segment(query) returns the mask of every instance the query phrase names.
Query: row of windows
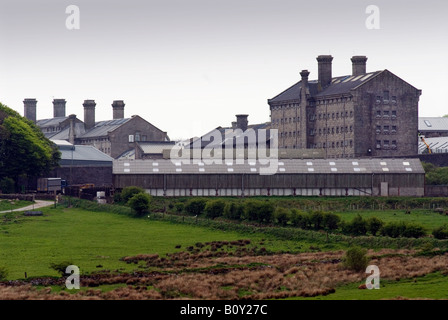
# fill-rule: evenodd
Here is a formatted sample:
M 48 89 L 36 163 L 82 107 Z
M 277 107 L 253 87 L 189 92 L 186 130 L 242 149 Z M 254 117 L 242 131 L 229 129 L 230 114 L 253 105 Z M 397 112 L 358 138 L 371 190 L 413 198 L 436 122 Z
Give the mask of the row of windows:
M 327 120 L 331 119 L 348 118 L 348 117 L 352 118 L 353 116 L 353 111 L 346 111 L 342 112 L 324 113 L 319 113 L 317 117 L 318 120 Z M 316 120 L 316 116 L 315 115 L 310 117 L 310 120 Z
M 319 135 L 334 134 L 346 133 L 353 132 L 353 126 L 346 126 L 344 127 L 337 127 L 316 129 L 310 129 L 309 134 L 309 135 L 313 136 L 317 134 Z M 293 137 L 300 136 L 300 131 L 293 131 L 289 132 L 280 132 L 280 137 Z
M 353 148 L 353 140 L 347 140 L 343 141 L 339 141 L 333 142 L 324 143 L 326 142 L 314 144 L 315 148 L 341 148 L 346 147 Z
M 395 140 L 386 140 L 380 141 L 382 140 L 377 140 L 376 143 L 376 149 L 393 149 L 391 150 L 397 149 L 397 141 Z
M 397 132 L 397 126 L 376 126 L 376 134 L 382 134 L 380 133 L 387 134 L 396 134 Z
M 397 111 L 395 110 L 390 111 L 388 110 L 377 110 L 376 113 L 376 118 L 379 119 L 383 118 L 384 119 L 391 119 L 393 120 L 397 118 Z
M 388 91 L 384 91 L 383 94 L 383 96 L 379 96 L 379 94 L 376 98 L 376 104 L 378 105 L 382 103 L 385 104 L 389 104 L 389 103 L 394 105 L 397 104 L 397 97 L 395 96 L 390 97 L 390 92 Z

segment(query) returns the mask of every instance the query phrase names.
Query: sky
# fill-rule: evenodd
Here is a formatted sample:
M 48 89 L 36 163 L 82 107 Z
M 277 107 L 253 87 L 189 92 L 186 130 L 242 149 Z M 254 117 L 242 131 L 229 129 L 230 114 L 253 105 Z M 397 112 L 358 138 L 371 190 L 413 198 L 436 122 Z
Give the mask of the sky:
M 96 121 L 112 119 L 112 101 L 125 100 L 125 117 L 139 115 L 168 134 L 171 139 L 188 138 L 201 135 L 219 126 L 230 126 L 236 114 L 248 114 L 249 124 L 271 121 L 267 101 L 300 80 L 300 70 L 309 69 L 311 81 L 317 78 L 317 55 L 333 55 L 333 76 L 349 75 L 352 71 L 350 58 L 355 55 L 368 56 L 367 72 L 387 69 L 423 92 L 420 101 L 419 115 L 428 117 L 448 115 L 448 103 L 445 97 L 448 69 L 448 1 L 440 0 L 415 1 L 411 0 L 325 0 L 317 1 L 285 0 L 39 0 L 0 0 L 0 102 L 23 114 L 23 99 L 37 98 L 37 119 L 53 117 L 53 99 L 67 99 L 66 114 L 75 114 L 83 121 L 83 101 L 93 99 L 96 103 Z M 66 8 L 75 5 L 80 15 Z M 377 11 L 366 10 L 373 4 Z

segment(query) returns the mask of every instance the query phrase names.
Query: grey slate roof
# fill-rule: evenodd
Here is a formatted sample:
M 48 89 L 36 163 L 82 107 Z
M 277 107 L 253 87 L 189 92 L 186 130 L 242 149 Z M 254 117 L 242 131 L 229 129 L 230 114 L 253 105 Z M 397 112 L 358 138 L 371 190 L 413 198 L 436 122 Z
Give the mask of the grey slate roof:
M 277 174 L 366 174 L 413 173 L 424 174 L 423 168 L 419 159 L 340 159 L 288 160 L 278 160 L 278 167 Z M 204 161 L 192 161 L 189 163 L 183 163 L 179 160 L 166 160 L 114 160 L 113 165 L 113 173 L 116 174 L 243 174 L 260 174 L 260 169 L 268 166 L 258 161 L 244 161 L 244 164 L 237 164 L 236 160 L 230 161 L 225 160 L 222 164 L 208 164 Z
M 434 153 L 448 153 L 448 137 L 435 137 L 431 138 L 425 138 L 426 143 L 428 144 L 433 154 Z M 427 153 L 427 146 L 421 141 L 419 141 L 418 152 L 420 154 Z
M 448 117 L 419 117 L 418 122 L 418 127 L 420 131 L 448 131 Z
M 112 166 L 113 158 L 102 152 L 92 146 L 82 145 L 73 145 L 69 143 L 65 142 L 61 142 L 56 140 L 51 140 L 56 143 L 61 153 L 61 166 L 78 165 L 103 165 Z
M 79 138 L 91 138 L 96 137 L 107 136 L 108 132 L 110 132 L 114 130 L 130 120 L 132 118 L 125 118 L 121 119 L 111 120 L 97 122 L 95 123 L 95 127 L 90 130 L 86 131 L 82 136 L 76 137 Z
M 351 90 L 359 86 L 372 79 L 379 74 L 386 70 L 371 72 L 359 76 L 345 75 L 347 76 L 334 77 L 331 84 L 326 88 L 320 92 L 318 92 L 318 80 L 312 80 L 308 82 L 308 86 L 309 92 L 312 97 L 319 97 L 340 94 L 347 93 Z M 292 100 L 300 100 L 301 93 L 301 89 L 302 81 L 300 81 L 273 98 L 268 100 L 268 102 L 276 102 Z

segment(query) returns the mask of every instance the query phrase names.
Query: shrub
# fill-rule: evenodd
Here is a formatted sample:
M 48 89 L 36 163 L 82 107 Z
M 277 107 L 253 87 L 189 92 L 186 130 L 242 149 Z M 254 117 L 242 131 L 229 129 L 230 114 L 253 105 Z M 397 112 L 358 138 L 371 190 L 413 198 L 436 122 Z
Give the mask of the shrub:
M 4 178 L 0 180 L 0 191 L 1 189 L 2 193 L 7 194 L 14 193 L 15 189 L 15 183 L 13 179 L 8 177 L 4 177 Z
M 0 267 L 0 281 L 4 281 L 7 280 L 8 273 L 9 273 L 7 269 L 4 267 Z
M 384 225 L 381 229 L 381 234 L 385 236 L 388 236 L 393 238 L 397 238 L 403 235 L 404 232 L 406 228 L 406 226 L 404 222 L 391 222 Z
M 448 225 L 446 224 L 444 225 L 443 225 L 434 229 L 432 232 L 433 236 L 437 239 L 448 239 Z
M 70 261 L 62 261 L 64 262 L 54 263 L 50 263 L 50 268 L 54 269 L 56 271 L 62 275 L 60 276 L 64 276 L 65 274 L 66 268 L 71 265 L 73 265 L 75 264 Z
M 268 223 L 271 222 L 274 210 L 273 204 L 267 201 L 253 200 L 247 200 L 244 205 L 244 217 L 251 221 L 266 222 Z
M 383 226 L 384 224 L 384 222 L 376 217 L 371 217 L 366 220 L 367 226 L 367 231 L 369 231 L 374 237 Z
M 123 201 L 122 194 L 119 192 L 115 193 L 114 192 L 113 201 L 114 203 L 118 204 L 122 204 L 124 203 Z
M 367 225 L 366 220 L 363 219 L 361 215 L 358 214 L 353 220 L 343 225 L 343 232 L 354 236 L 365 235 L 367 232 Z
M 405 228 L 403 231 L 402 235 L 403 237 L 414 238 L 418 238 L 423 237 L 426 233 L 426 232 L 423 226 L 413 223 L 407 223 L 409 224 L 405 224 Z
M 341 220 L 340 216 L 337 215 L 333 213 L 328 212 L 323 214 L 322 224 L 325 229 L 328 230 L 335 230 L 339 228 L 339 225 Z
M 206 202 L 206 200 L 201 198 L 192 198 L 188 200 L 185 205 L 185 210 L 188 214 L 193 215 L 198 215 L 202 214 L 205 208 Z
M 224 210 L 223 214 L 226 218 L 234 220 L 238 220 L 242 218 L 244 214 L 244 206 L 240 203 L 231 202 L 227 202 L 224 208 Z
M 357 246 L 356 246 L 347 250 L 346 254 L 343 259 L 343 264 L 345 268 L 356 271 L 364 271 L 368 265 L 369 261 L 369 260 L 366 255 L 367 254 L 367 250 Z
M 127 205 L 133 209 L 136 213 L 139 216 L 144 215 L 143 214 L 148 212 L 149 210 L 151 200 L 151 196 L 149 194 L 145 193 L 138 193 L 131 197 L 127 203 Z
M 184 211 L 185 205 L 184 203 L 180 202 L 176 202 L 174 205 L 175 211 L 178 213 L 180 213 Z
M 135 195 L 141 193 L 145 193 L 144 189 L 139 187 L 134 186 L 124 187 L 121 193 L 121 196 L 123 203 L 128 203 L 129 200 Z
M 302 229 L 310 229 L 311 227 L 310 216 L 307 214 L 295 208 L 293 208 L 290 213 L 291 217 L 290 219 L 293 226 L 298 227 Z
M 223 216 L 224 208 L 226 204 L 227 203 L 223 200 L 219 199 L 217 200 L 213 200 L 207 201 L 204 210 L 206 217 L 213 219 L 217 217 Z
M 288 222 L 290 219 L 290 212 L 288 209 L 281 207 L 277 207 L 274 212 L 274 219 L 277 224 L 284 226 L 286 226 Z
M 310 213 L 310 221 L 314 228 L 314 229 L 318 230 L 322 228 L 322 223 L 324 218 L 324 214 L 320 211 L 314 211 Z

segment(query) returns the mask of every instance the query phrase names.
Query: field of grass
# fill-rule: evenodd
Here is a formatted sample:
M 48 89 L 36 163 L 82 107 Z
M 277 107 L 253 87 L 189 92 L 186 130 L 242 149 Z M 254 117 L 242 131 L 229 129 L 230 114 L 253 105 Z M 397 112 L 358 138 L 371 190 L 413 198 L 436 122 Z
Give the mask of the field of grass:
M 102 212 L 92 212 L 80 209 L 44 208 L 44 216 L 36 217 L 25 217 L 19 213 L 8 214 L 9 220 L 0 224 L 0 266 L 6 267 L 9 272 L 9 279 L 23 278 L 26 271 L 28 277 L 47 276 L 58 276 L 57 272 L 50 268 L 50 263 L 57 263 L 65 261 L 71 261 L 80 268 L 81 272 L 91 272 L 102 269 L 115 270 L 119 269 L 128 270 L 134 268 L 118 260 L 125 256 L 143 254 L 157 254 L 161 255 L 180 251 L 199 242 L 217 241 L 224 240 L 230 241 L 248 238 L 270 251 L 292 251 L 296 252 L 309 250 L 311 244 L 280 240 L 261 234 L 244 234 L 236 232 L 222 231 L 191 225 L 185 225 L 150 219 L 135 219 L 127 216 Z
M 448 299 L 448 285 L 447 276 L 437 272 L 420 277 L 396 280 L 386 280 L 380 281 L 380 289 L 366 289 L 362 290 L 358 289 L 359 285 L 363 284 L 363 282 L 347 284 L 337 288 L 336 289 L 335 293 L 324 296 L 320 296 L 309 298 L 296 298 L 302 300 L 370 300 L 393 299 L 417 299 L 421 298 L 430 299 Z
M 0 199 L 0 211 L 12 210 L 24 207 L 32 204 L 33 203 L 29 201 L 17 200 L 18 201 L 14 200 Z
M 24 279 L 25 272 L 30 277 L 59 277 L 58 273 L 50 267 L 50 263 L 70 262 L 78 266 L 82 276 L 94 276 L 95 272 L 118 273 L 137 271 L 147 274 L 155 271 L 161 274 L 159 282 L 144 286 L 149 298 L 158 296 L 171 297 L 171 291 L 180 296 L 193 297 L 203 289 L 190 292 L 189 280 L 200 286 L 200 281 L 214 283 L 220 278 L 221 287 L 212 290 L 210 294 L 220 298 L 226 294 L 233 297 L 284 298 L 296 295 L 318 295 L 313 299 L 389 299 L 398 297 L 439 299 L 447 297 L 446 263 L 422 272 L 423 263 L 433 265 L 432 258 L 417 258 L 408 253 L 406 257 L 398 257 L 396 262 L 384 259 L 384 266 L 394 271 L 401 280 L 397 281 L 392 278 L 382 280 L 380 290 L 359 290 L 357 279 L 362 280 L 365 276 L 344 271 L 345 279 L 343 284 L 337 285 L 330 275 L 337 271 L 342 252 L 353 244 L 373 244 L 377 241 L 380 246 L 369 246 L 376 249 L 386 247 L 394 249 L 420 250 L 422 245 L 432 239 L 389 239 L 366 237 L 355 238 L 336 235 L 327 236 L 322 232 L 267 226 L 247 226 L 243 223 L 228 222 L 219 220 L 184 218 L 156 212 L 142 218 L 133 218 L 116 206 L 117 213 L 102 212 L 95 209 L 67 208 L 61 206 L 42 209 L 44 216 L 27 217 L 20 213 L 5 213 L 0 224 L 0 267 L 6 267 L 9 279 Z M 413 209 L 410 214 L 405 214 L 405 210 L 365 210 L 334 211 L 347 221 L 360 214 L 365 218 L 375 216 L 385 221 L 411 221 L 419 223 L 430 229 L 447 222 L 448 217 L 427 209 Z M 242 239 L 250 240 L 244 248 L 249 256 L 226 255 L 234 248 L 223 246 L 213 251 L 208 243 L 237 241 Z M 110 296 L 116 295 L 116 291 L 131 290 L 125 287 L 127 280 L 123 282 L 99 282 L 102 292 L 111 291 Z M 405 278 L 394 265 L 404 258 L 417 275 L 410 279 Z M 227 284 L 226 274 L 241 278 L 241 286 Z M 257 274 L 272 282 L 268 290 L 256 280 Z M 298 263 L 295 259 L 303 259 L 288 253 L 306 253 L 309 260 Z M 173 270 L 163 264 L 164 258 L 173 259 Z M 178 291 L 171 288 L 176 283 L 181 284 L 182 279 L 188 282 Z M 159 256 L 151 264 L 144 259 L 151 255 Z M 433 242 L 446 250 L 448 241 Z M 121 261 L 125 257 L 136 259 L 135 264 Z M 308 277 L 310 271 L 319 278 L 315 280 Z M 214 281 L 207 278 L 209 274 L 219 276 Z M 331 289 L 335 284 L 337 289 L 333 294 Z M 321 297 L 319 292 L 331 293 Z M 227 254 L 221 257 L 215 253 Z M 158 289 L 154 290 L 153 285 L 157 285 Z M 446 254 L 440 258 L 447 259 Z

